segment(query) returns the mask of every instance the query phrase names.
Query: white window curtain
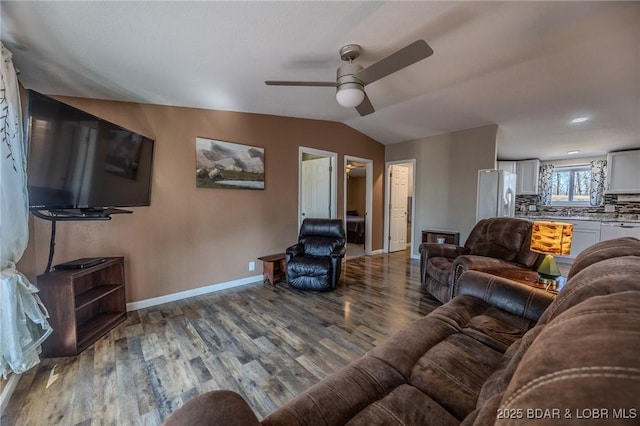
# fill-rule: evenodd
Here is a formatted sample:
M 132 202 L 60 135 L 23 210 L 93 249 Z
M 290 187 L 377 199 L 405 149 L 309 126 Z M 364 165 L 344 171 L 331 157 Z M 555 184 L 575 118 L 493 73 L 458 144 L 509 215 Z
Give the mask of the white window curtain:
M 551 205 L 552 189 L 552 178 L 554 167 L 552 164 L 545 164 L 540 166 L 539 171 L 539 183 L 538 204 L 547 206 Z
M 27 278 L 16 269 L 16 264 L 22 256 L 28 243 L 28 205 L 26 185 L 26 144 L 23 137 L 19 92 L 17 79 L 10 52 L 0 43 L 2 57 L 0 73 L 0 125 L 1 147 L 0 170 L 0 269 L 0 372 L 5 379 L 10 372 L 23 373 L 38 363 L 40 345 L 52 331 L 46 319 L 48 315 L 37 294 L 38 290 Z
M 590 162 L 591 178 L 590 201 L 590 206 L 599 206 L 603 204 L 604 200 L 604 195 L 607 167 L 607 160 L 595 160 Z

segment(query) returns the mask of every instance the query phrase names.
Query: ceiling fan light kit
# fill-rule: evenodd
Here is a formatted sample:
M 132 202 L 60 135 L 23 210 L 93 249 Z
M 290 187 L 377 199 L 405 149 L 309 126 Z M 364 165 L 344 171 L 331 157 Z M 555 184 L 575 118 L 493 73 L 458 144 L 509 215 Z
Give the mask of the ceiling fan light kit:
M 365 95 L 361 87 L 345 87 L 339 86 L 336 93 L 336 99 L 339 104 L 343 107 L 347 108 L 351 108 L 356 107 L 361 104 L 364 99 Z M 357 84 L 351 84 L 354 86 L 358 86 Z
M 337 73 L 337 78 L 336 101 L 342 106 L 346 108 L 352 108 L 356 107 L 362 103 L 365 97 L 364 88 L 364 84 L 353 75 L 363 69 L 362 65 L 354 64 L 350 62 L 338 68 Z
M 338 68 L 336 82 L 298 81 L 279 81 L 267 80 L 264 84 L 279 86 L 307 86 L 336 87 L 336 101 L 345 108 L 355 108 L 362 117 L 376 112 L 364 90 L 365 86 L 421 60 L 433 54 L 433 51 L 424 40 L 417 40 L 366 68 L 352 62 L 360 55 L 361 47 L 356 44 L 349 44 L 342 47 L 339 52 L 341 59 L 347 63 Z

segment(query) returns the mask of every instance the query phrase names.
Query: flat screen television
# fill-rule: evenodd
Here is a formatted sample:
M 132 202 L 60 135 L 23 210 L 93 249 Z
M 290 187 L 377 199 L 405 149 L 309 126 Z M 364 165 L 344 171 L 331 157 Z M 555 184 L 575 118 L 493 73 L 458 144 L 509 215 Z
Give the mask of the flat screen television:
M 27 160 L 27 184 L 30 210 L 55 210 L 77 209 L 96 212 L 112 208 L 144 206 L 150 205 L 153 152 L 154 140 L 97 117 L 37 92 L 28 90 L 27 129 L 29 149 Z

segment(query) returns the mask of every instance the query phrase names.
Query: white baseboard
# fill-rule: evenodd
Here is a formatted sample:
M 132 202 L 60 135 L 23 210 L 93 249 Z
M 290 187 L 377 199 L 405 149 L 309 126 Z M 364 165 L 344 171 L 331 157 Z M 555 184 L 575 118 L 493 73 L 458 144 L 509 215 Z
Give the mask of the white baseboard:
M 3 415 L 6 408 L 15 389 L 20 378 L 20 374 L 11 374 L 0 396 L 0 417 Z
M 227 282 L 207 286 L 157 297 L 134 302 L 127 303 L 127 311 L 133 311 L 154 306 L 187 298 L 200 295 L 237 287 L 257 282 L 261 282 L 263 279 L 263 274 L 253 276 Z
M 379 250 L 374 250 L 369 253 L 369 255 L 374 255 L 383 254 L 384 252 L 384 250 L 382 249 L 377 249 Z
M 414 254 L 412 255 L 411 256 L 412 259 L 420 260 L 420 255 L 418 254 Z

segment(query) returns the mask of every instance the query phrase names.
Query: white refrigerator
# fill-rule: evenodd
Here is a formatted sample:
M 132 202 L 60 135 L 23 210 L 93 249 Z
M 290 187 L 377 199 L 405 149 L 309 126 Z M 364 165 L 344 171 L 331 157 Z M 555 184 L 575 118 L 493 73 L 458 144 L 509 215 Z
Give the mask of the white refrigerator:
M 484 169 L 478 172 L 477 202 L 476 215 L 476 221 L 486 218 L 493 217 L 513 217 L 515 213 L 516 174 L 503 170 Z

